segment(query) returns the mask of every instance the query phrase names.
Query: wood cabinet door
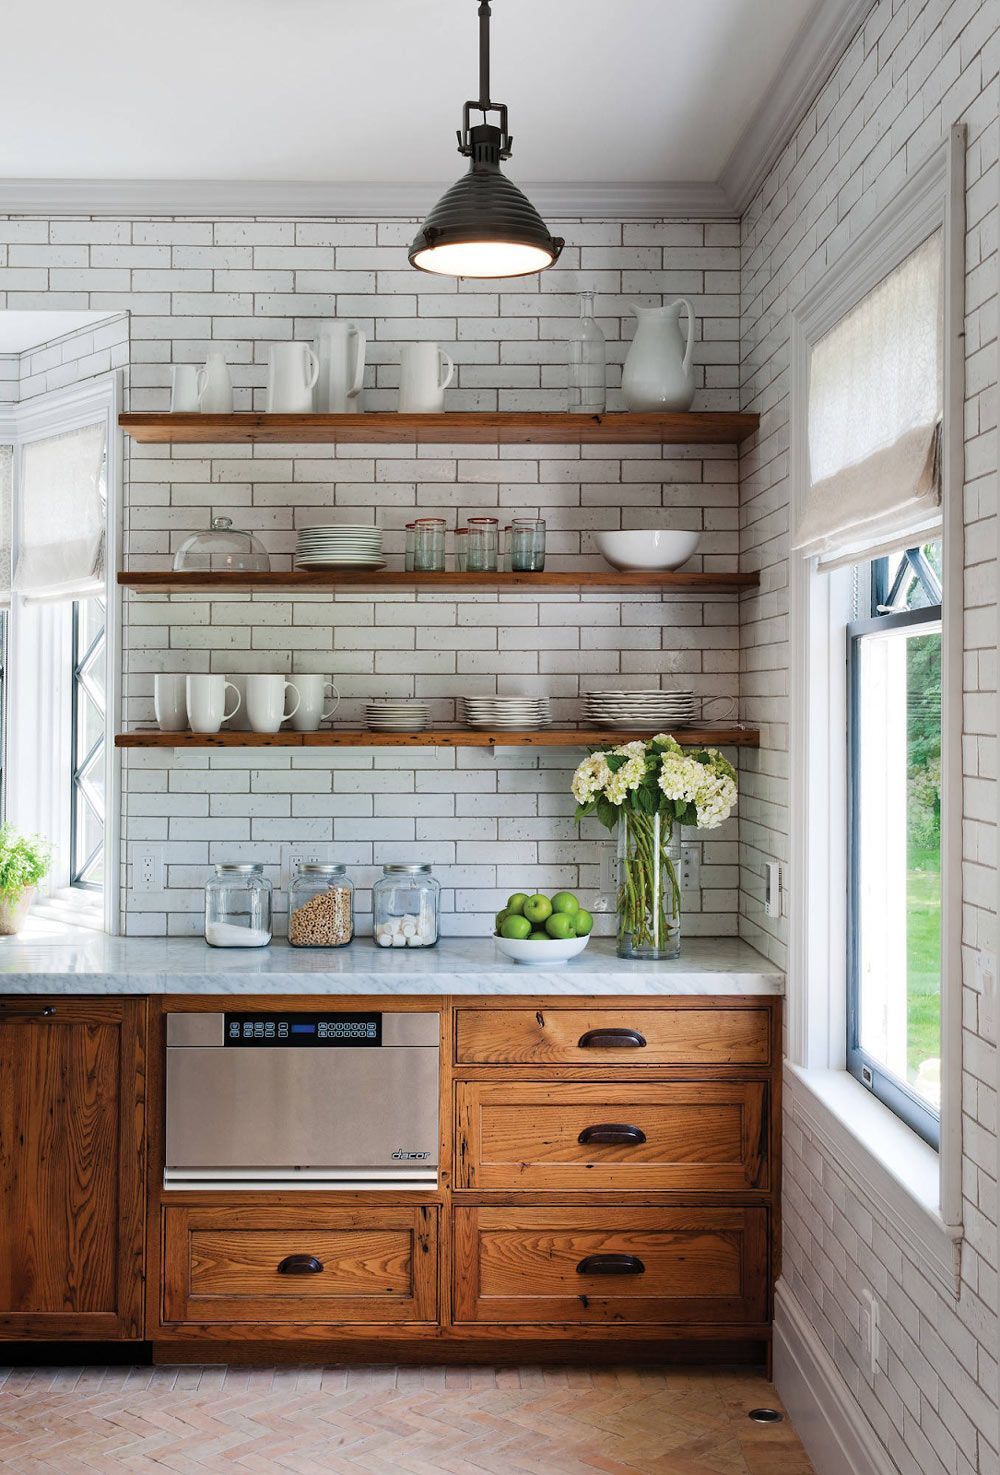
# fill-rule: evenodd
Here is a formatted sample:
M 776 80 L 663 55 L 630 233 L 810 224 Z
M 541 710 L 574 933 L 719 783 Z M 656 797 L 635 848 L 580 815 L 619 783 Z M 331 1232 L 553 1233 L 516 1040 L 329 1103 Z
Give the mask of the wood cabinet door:
M 0 1338 L 124 1340 L 142 1337 L 145 1204 L 145 1002 L 141 1000 L 63 998 L 33 999 L 9 996 L 0 1000 Z
M 455 1187 L 491 1191 L 683 1191 L 688 1193 L 762 1191 L 769 1187 L 767 1083 L 717 1080 L 650 1084 L 619 1081 L 608 1083 L 515 1081 L 459 1082 L 456 1087 Z
M 737 1326 L 762 1323 L 766 1318 L 768 1273 L 767 1212 L 765 1208 L 679 1207 L 631 1209 L 615 1207 L 460 1207 L 454 1209 L 454 1313 L 456 1323 L 630 1326 L 637 1324 Z
M 765 1005 L 743 1007 L 727 1004 L 635 1006 L 627 1003 L 552 1008 L 542 1001 L 537 1009 L 460 1007 L 456 1012 L 455 1058 L 458 1065 L 487 1065 L 576 1066 L 599 1072 L 614 1067 L 767 1067 L 771 1059 L 771 1009 Z
M 266 1326 L 341 1325 L 436 1321 L 438 1207 L 423 1205 L 352 1207 L 274 1204 L 226 1205 L 201 1207 L 167 1206 L 163 1211 L 163 1323 L 235 1328 L 248 1323 Z

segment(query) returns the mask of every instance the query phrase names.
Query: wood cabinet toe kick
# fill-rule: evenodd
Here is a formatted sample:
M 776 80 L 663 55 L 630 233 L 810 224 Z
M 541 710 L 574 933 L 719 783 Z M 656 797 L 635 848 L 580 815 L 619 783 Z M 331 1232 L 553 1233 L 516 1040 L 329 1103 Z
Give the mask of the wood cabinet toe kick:
M 158 1360 L 310 1361 L 333 1358 L 367 1361 L 600 1360 L 626 1356 L 756 1360 L 769 1355 L 772 1293 L 780 1258 L 780 998 L 759 996 L 394 999 L 392 1007 L 438 1010 L 441 1047 L 439 1177 L 437 1190 L 205 1191 L 164 1188 L 165 1014 L 219 1010 L 219 995 L 141 999 L 59 998 L 55 1010 L 42 999 L 0 999 L 0 1074 L 12 1083 L 0 1105 L 0 1341 L 149 1339 Z M 239 997 L 240 1010 L 314 1009 L 315 997 Z M 325 1001 L 338 1012 L 379 1010 L 385 998 L 342 995 Z

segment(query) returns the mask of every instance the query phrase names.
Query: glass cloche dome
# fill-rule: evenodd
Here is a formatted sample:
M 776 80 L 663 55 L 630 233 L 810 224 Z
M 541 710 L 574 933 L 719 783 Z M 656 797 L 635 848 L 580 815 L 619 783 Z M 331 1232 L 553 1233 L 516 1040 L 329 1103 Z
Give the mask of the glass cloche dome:
M 268 572 L 270 567 L 269 557 L 262 543 L 251 532 L 233 527 L 229 517 L 217 517 L 212 519 L 210 531 L 197 533 L 186 539 L 174 556 L 174 571 L 191 572 Z

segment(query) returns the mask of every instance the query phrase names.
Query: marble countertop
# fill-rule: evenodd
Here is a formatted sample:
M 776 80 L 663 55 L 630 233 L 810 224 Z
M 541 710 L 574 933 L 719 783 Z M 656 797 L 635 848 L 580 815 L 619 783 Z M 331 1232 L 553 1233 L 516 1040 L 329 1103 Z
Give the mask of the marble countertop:
M 260 949 L 216 949 L 199 940 L 120 938 L 82 931 L 73 936 L 0 939 L 0 994 L 170 994 L 443 995 L 660 995 L 679 994 L 782 995 L 785 975 L 747 943 L 735 938 L 692 938 L 684 943 L 681 957 L 671 962 L 645 963 L 617 959 L 611 939 L 594 939 L 583 953 L 562 967 L 520 967 L 501 955 L 490 939 L 442 939 L 436 947 L 424 950 L 384 950 L 365 937 L 356 939 L 350 946 L 329 952 L 294 949 L 280 941 Z

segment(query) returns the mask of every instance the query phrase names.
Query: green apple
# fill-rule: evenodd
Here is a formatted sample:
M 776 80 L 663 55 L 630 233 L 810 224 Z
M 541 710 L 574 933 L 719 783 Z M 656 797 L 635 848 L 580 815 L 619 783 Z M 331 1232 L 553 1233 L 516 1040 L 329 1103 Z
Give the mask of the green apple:
M 545 896 L 541 894 L 536 894 L 526 898 L 523 907 L 523 915 L 533 924 L 539 925 L 544 923 L 552 914 L 553 909 L 551 901 Z
M 594 925 L 594 919 L 591 913 L 583 908 L 579 908 L 572 918 L 574 930 L 576 936 L 586 936 L 590 934 Z
M 574 915 L 579 910 L 580 906 L 578 899 L 573 893 L 566 891 L 560 891 L 552 897 L 553 912 Z
M 575 937 L 573 917 L 566 913 L 556 911 L 546 920 L 545 928 L 550 937 L 559 940 L 566 940 Z
M 495 932 L 499 935 L 504 922 L 511 914 L 509 908 L 504 908 L 496 913 L 495 922 Z
M 525 917 L 515 914 L 506 918 L 501 927 L 501 936 L 511 940 L 526 940 L 531 932 L 531 924 Z
M 513 894 L 509 897 L 506 905 L 506 909 L 509 913 L 518 914 L 523 914 L 525 904 L 528 899 L 527 894 L 518 892 Z
M 543 929 L 536 928 L 531 931 L 527 940 L 551 940 L 548 933 Z

